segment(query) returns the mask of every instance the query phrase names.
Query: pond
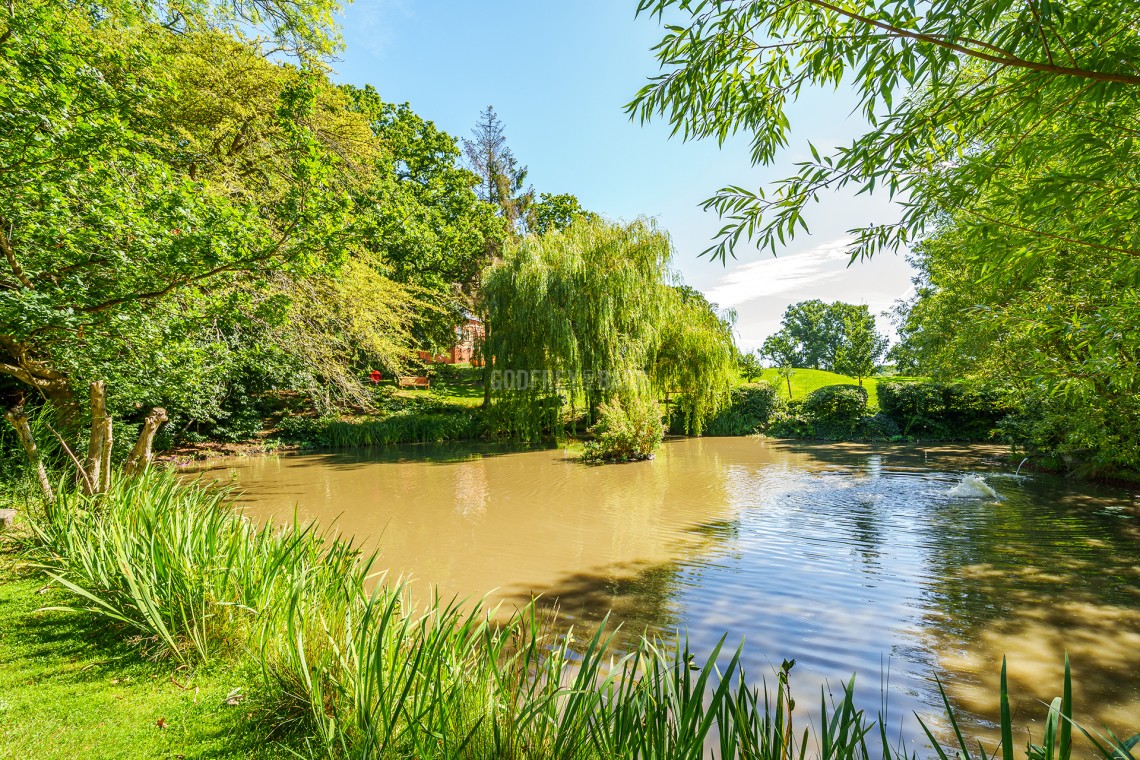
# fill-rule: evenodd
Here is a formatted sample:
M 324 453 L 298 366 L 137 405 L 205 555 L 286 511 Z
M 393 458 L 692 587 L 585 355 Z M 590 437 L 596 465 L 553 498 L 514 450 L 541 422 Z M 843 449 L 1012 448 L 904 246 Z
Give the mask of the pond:
M 801 705 L 818 705 L 821 683 L 837 693 L 854 672 L 859 703 L 872 715 L 880 710 L 885 690 L 892 731 L 922 748 L 915 711 L 941 732 L 939 678 L 973 734 L 993 738 L 1001 657 L 1006 654 L 1022 749 L 1029 729 L 1037 742 L 1048 700 L 1060 694 L 1065 651 L 1071 655 L 1079 720 L 1131 733 L 1140 730 L 1140 513 L 1134 493 L 1035 474 L 1016 476 L 994 447 L 889 447 L 788 443 L 749 437 L 669 440 L 654 462 L 586 467 L 565 449 L 521 450 L 489 445 L 449 445 L 227 460 L 210 466 L 212 475 L 236 479 L 246 511 L 257 519 L 320 521 L 381 550 L 381 566 L 411 577 L 421 599 L 435 586 L 446 596 L 484 597 L 512 608 L 541 594 L 540 605 L 557 604 L 563 624 L 593 627 L 607 614 L 627 632 L 687 636 L 695 652 L 707 653 L 725 633 L 733 646 L 743 639 L 745 668 L 757 683 L 794 657 L 793 688 Z M 997 495 L 973 497 L 955 488 L 971 473 L 980 474 Z

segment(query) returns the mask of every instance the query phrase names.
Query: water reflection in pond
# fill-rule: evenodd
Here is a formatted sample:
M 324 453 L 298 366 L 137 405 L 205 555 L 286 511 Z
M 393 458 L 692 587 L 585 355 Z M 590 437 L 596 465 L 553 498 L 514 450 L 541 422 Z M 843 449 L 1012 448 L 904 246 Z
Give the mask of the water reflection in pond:
M 514 451 L 496 446 L 429 447 L 237 460 L 213 466 L 213 473 L 237 478 L 247 510 L 257 518 L 320 520 L 381 548 L 385 567 L 447 593 L 521 604 L 539 593 L 569 621 L 592 625 L 608 612 L 628 630 L 667 635 L 682 628 L 697 651 L 708 651 L 726 631 L 732 641 L 745 638 L 745 667 L 755 677 L 770 676 L 783 658 L 796 658 L 793 683 L 804 703 L 825 679 L 835 688 L 856 672 L 858 697 L 871 714 L 880 709 L 882 681 L 889 674 L 890 710 L 896 721 L 915 712 L 938 719 L 937 675 L 976 731 L 990 735 L 984 717 L 996 716 L 997 672 L 1006 653 L 1019 721 L 1039 734 L 1044 701 L 1059 693 L 1064 652 L 1072 657 L 1080 717 L 1124 731 L 1140 731 L 1140 515 L 1129 492 L 1085 486 L 1046 476 L 1014 477 L 991 449 L 959 447 L 873 449 L 851 445 L 789 444 L 753 439 L 693 439 L 668 442 L 655 462 L 587 468 L 562 450 Z M 983 473 L 1000 500 L 958 498 L 949 491 L 969 472 Z M 903 733 L 917 741 L 917 725 L 904 719 Z

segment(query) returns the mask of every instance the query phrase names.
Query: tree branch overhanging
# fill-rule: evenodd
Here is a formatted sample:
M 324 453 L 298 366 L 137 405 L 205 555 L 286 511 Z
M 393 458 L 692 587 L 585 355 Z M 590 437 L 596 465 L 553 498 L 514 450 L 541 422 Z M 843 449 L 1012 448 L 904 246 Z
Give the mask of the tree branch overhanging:
M 923 42 L 956 52 L 974 58 L 999 65 L 1104 82 L 1140 85 L 1140 75 L 1134 75 L 1097 71 L 1075 67 L 1032 61 L 1020 58 L 1006 51 L 1001 55 L 985 53 L 932 34 L 908 30 L 840 7 L 824 0 L 802 0 L 812 5 L 838 14 L 857 22 L 883 30 L 895 36 Z M 987 44 L 973 41 L 988 48 L 993 48 Z

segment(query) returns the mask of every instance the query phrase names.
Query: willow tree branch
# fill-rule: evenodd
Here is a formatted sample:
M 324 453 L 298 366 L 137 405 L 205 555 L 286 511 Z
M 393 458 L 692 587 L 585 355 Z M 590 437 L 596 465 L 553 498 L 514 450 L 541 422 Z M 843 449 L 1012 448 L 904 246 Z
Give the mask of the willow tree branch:
M 1010 67 L 1068 76 L 1096 81 L 1140 85 L 1140 76 L 1096 71 L 1086 69 L 1032 61 L 1020 58 L 1004 50 L 999 56 L 973 49 L 932 34 L 912 31 L 851 11 L 846 10 L 823 0 L 803 0 L 808 3 L 859 22 L 888 32 L 896 36 L 920 41 L 988 62 Z
M 1012 222 L 1001 220 L 987 215 L 979 211 L 964 206 L 959 209 L 988 222 L 1029 234 L 1042 237 L 1077 246 L 1140 258 L 1140 250 L 1115 247 L 1082 240 L 1019 225 Z

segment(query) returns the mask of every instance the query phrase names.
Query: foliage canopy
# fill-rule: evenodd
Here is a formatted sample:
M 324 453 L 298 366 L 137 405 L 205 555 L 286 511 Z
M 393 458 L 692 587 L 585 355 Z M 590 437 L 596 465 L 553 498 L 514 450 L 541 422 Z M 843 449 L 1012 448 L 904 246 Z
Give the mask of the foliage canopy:
M 648 220 L 619 225 L 584 217 L 565 230 L 521 239 L 488 273 L 482 286 L 488 329 L 486 355 L 493 358 L 492 378 L 527 378 L 499 388 L 493 404 L 513 433 L 530 438 L 557 421 L 550 418 L 566 401 L 573 409 L 581 401 L 589 415 L 619 392 L 680 393 L 695 430 L 726 401 L 736 357 L 730 329 L 703 300 L 685 299 L 679 289 L 672 287 L 674 276 L 669 267 L 672 250 L 670 239 Z
M 685 139 L 712 137 L 722 142 L 740 131 L 750 138 L 754 163 L 773 164 L 792 130 L 787 108 L 808 88 L 849 85 L 869 126 L 863 136 L 828 153 L 811 146 L 812 159 L 797 165 L 795 173 L 763 190 L 726 186 L 705 203 L 727 220 L 712 253 L 723 259 L 742 238 L 774 251 L 799 230 L 807 230 L 807 207 L 835 189 L 884 190 L 904 208 L 901 221 L 854 229 L 853 258 L 885 249 L 896 250 L 921 237 L 944 212 L 956 212 L 982 227 L 1068 243 L 1095 251 L 1140 255 L 1136 215 L 1120 208 L 1127 184 L 1118 181 L 1121 167 L 1137 163 L 1130 121 L 1140 94 L 1140 27 L 1137 6 L 1128 0 L 1057 0 L 1025 3 L 1018 0 L 934 0 L 919 7 L 909 0 L 690 2 L 686 0 L 640 0 L 638 12 L 667 22 L 666 34 L 654 50 L 662 70 L 638 94 L 627 109 L 643 120 L 663 116 Z

